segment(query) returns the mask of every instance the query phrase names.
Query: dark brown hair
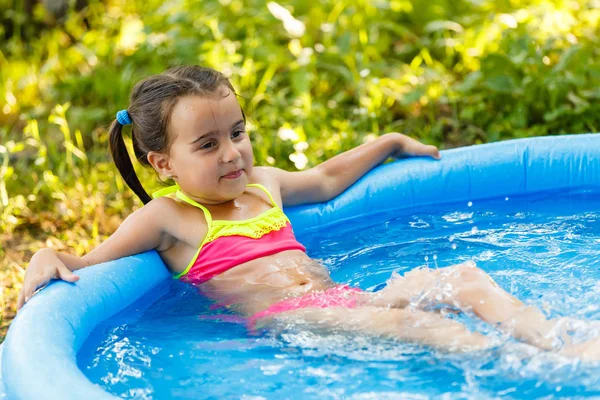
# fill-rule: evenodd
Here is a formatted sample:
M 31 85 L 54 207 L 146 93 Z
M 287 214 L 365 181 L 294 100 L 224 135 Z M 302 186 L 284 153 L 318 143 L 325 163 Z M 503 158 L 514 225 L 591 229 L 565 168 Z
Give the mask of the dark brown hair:
M 168 129 L 171 113 L 179 98 L 188 95 L 198 95 L 204 97 L 211 97 L 217 95 L 222 91 L 231 93 L 235 95 L 235 91 L 228 79 L 221 73 L 213 69 L 194 65 L 170 68 L 162 74 L 151 76 L 136 84 L 131 94 L 130 104 L 127 111 L 132 122 L 132 140 L 135 157 L 144 165 L 150 165 L 147 159 L 147 154 L 151 151 L 159 152 L 168 150 L 169 143 L 168 136 Z M 146 205 L 151 199 L 136 175 L 123 139 L 122 126 L 116 119 L 110 127 L 109 138 L 110 150 L 115 164 L 126 183 Z

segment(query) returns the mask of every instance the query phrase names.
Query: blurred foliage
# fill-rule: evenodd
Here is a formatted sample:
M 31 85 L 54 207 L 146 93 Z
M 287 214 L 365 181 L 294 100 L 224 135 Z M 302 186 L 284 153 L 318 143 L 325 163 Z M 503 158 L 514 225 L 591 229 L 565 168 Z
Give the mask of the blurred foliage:
M 0 195 L 0 299 L 2 306 L 0 337 L 14 313 L 14 304 L 30 254 L 45 245 L 82 255 L 106 238 L 129 212 L 141 203 L 125 188 L 110 160 L 107 148 L 107 129 L 116 111 L 127 107 L 129 91 L 138 80 L 177 64 L 199 64 L 212 67 L 230 76 L 249 118 L 257 163 L 276 165 L 285 169 L 307 168 L 382 133 L 397 130 L 444 148 L 527 136 L 597 131 L 600 124 L 600 61 L 599 38 L 600 0 L 432 0 L 425 2 L 402 0 L 325 0 L 317 3 L 297 0 L 279 4 L 257 0 L 103 1 L 64 1 L 0 0 Z M 149 192 L 161 185 L 151 171 L 138 169 Z

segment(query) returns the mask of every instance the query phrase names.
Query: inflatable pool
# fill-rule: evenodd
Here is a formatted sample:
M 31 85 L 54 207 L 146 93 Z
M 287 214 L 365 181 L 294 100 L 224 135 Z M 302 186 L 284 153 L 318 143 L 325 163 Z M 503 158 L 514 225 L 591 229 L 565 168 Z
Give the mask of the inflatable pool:
M 327 203 L 285 209 L 300 241 L 317 232 L 344 222 L 368 218 L 375 214 L 455 202 L 474 202 L 480 200 L 532 194 L 549 191 L 565 191 L 590 188 L 596 190 L 600 187 L 600 135 L 587 134 L 515 140 L 443 151 L 443 160 L 415 159 L 400 160 L 377 167 L 337 198 Z M 75 285 L 62 282 L 54 282 L 32 299 L 12 323 L 1 351 L 0 399 L 112 399 L 116 397 L 90 381 L 77 365 L 77 356 L 91 332 L 99 325 L 171 278 L 156 252 L 148 252 L 85 269 L 79 272 L 81 279 Z

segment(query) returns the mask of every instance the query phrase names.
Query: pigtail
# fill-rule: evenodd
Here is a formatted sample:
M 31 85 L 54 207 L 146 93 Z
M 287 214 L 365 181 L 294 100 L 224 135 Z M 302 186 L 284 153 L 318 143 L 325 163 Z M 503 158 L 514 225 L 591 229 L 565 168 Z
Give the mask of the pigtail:
M 109 137 L 109 145 L 112 157 L 115 164 L 121 175 L 129 187 L 141 200 L 145 205 L 152 200 L 143 187 L 136 174 L 123 139 L 122 129 L 123 127 L 116 119 L 111 125 Z

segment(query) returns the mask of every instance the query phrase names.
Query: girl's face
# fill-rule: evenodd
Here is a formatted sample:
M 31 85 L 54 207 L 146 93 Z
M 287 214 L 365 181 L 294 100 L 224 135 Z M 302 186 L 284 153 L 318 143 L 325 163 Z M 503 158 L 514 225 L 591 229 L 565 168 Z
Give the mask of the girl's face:
M 174 137 L 169 151 L 168 162 L 172 175 L 183 191 L 198 202 L 206 204 L 218 204 L 233 200 L 243 193 L 251 175 L 254 161 L 251 143 L 245 128 L 241 109 L 235 95 L 230 92 L 225 98 L 219 94 L 212 97 L 188 96 L 180 98 L 172 110 L 169 134 Z

